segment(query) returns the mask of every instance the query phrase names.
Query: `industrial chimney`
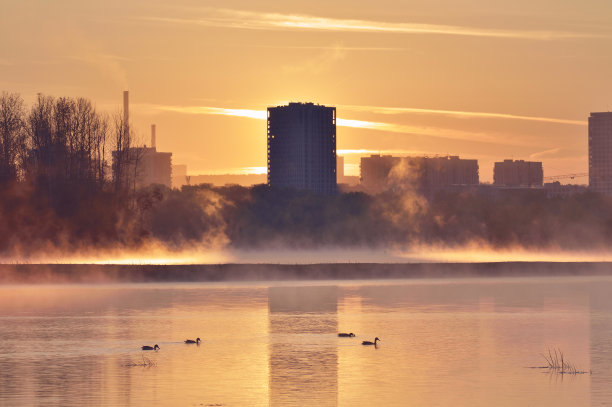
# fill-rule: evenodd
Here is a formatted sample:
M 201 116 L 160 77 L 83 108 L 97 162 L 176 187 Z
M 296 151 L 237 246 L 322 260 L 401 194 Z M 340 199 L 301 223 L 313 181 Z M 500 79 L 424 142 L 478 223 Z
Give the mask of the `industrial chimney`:
M 156 126 L 157 125 L 153 124 L 151 126 L 151 147 L 154 148 L 156 147 Z

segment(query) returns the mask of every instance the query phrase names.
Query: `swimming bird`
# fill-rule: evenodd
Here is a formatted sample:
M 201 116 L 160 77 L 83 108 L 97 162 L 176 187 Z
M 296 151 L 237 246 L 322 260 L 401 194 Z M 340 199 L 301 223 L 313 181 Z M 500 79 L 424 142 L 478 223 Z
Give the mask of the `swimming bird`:
M 190 339 L 188 339 L 183 342 L 186 344 L 198 344 L 198 346 L 201 341 L 202 340 L 198 337 L 195 341 Z
M 376 346 L 378 340 L 379 342 L 380 340 L 377 336 L 374 341 L 375 342 L 368 341 L 364 341 L 363 340 L 362 345 L 372 345 Z
M 146 345 L 141 347 L 142 350 L 157 350 L 161 348 L 156 344 L 155 343 L 154 347 L 153 347 Z
M 352 333 L 338 333 L 338 337 L 355 337 L 355 334 L 351 332 Z

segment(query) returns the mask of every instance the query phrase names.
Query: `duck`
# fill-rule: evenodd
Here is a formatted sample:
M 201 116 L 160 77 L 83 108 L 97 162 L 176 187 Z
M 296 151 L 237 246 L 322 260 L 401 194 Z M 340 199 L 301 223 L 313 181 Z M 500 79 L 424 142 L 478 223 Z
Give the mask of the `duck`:
M 153 347 L 151 346 L 146 345 L 141 347 L 142 350 L 155 350 L 155 351 L 160 349 L 160 348 L 156 343 Z
M 375 342 L 368 341 L 364 341 L 363 340 L 362 345 L 372 345 L 376 346 L 377 345 L 377 341 L 381 341 L 380 340 L 377 336 L 374 341 Z
M 351 332 L 352 333 L 338 333 L 338 337 L 355 337 L 355 334 Z
M 198 346 L 201 341 L 202 340 L 198 337 L 195 341 L 190 339 L 187 339 L 183 342 L 186 344 L 198 344 Z

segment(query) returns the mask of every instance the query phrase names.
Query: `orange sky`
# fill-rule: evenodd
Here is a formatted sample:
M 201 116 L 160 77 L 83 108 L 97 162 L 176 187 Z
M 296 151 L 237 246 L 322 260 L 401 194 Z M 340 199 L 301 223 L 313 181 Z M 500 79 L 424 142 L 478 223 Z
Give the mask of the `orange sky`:
M 266 107 L 292 101 L 312 102 L 337 106 L 339 119 L 338 150 L 347 152 L 348 172 L 355 171 L 359 155 L 369 151 L 414 154 L 450 154 L 479 159 L 481 181 L 492 180 L 492 162 L 506 158 L 543 160 L 545 176 L 587 171 L 587 119 L 589 112 L 612 109 L 612 3 L 608 0 L 519 0 L 507 1 L 475 0 L 281 1 L 275 0 L 141 1 L 24 1 L 0 0 L 0 89 L 20 93 L 30 103 L 38 91 L 55 96 L 84 96 L 93 99 L 100 110 L 120 110 L 123 90 L 129 89 L 133 121 L 142 141 L 148 141 L 150 124 L 157 124 L 158 150 L 172 151 L 174 164 L 187 164 L 190 174 L 266 166 L 266 126 L 261 114 Z

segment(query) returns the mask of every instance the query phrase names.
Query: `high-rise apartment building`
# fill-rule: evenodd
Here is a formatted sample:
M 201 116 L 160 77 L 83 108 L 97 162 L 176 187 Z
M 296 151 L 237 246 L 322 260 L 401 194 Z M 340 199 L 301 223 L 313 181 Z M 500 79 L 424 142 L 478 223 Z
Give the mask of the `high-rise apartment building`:
M 607 195 L 612 195 L 612 112 L 599 112 L 597 113 L 591 113 L 588 122 L 588 139 L 589 161 L 589 190 Z
M 502 162 L 498 162 L 494 163 L 494 185 L 501 186 L 526 187 L 534 187 L 543 185 L 543 171 L 542 162 L 532 162 L 521 160 L 515 160 L 507 159 Z
M 337 190 L 336 163 L 336 108 L 308 103 L 289 103 L 288 106 L 268 107 L 267 130 L 267 178 L 269 186 L 302 189 L 308 189 L 320 194 L 334 194 Z

